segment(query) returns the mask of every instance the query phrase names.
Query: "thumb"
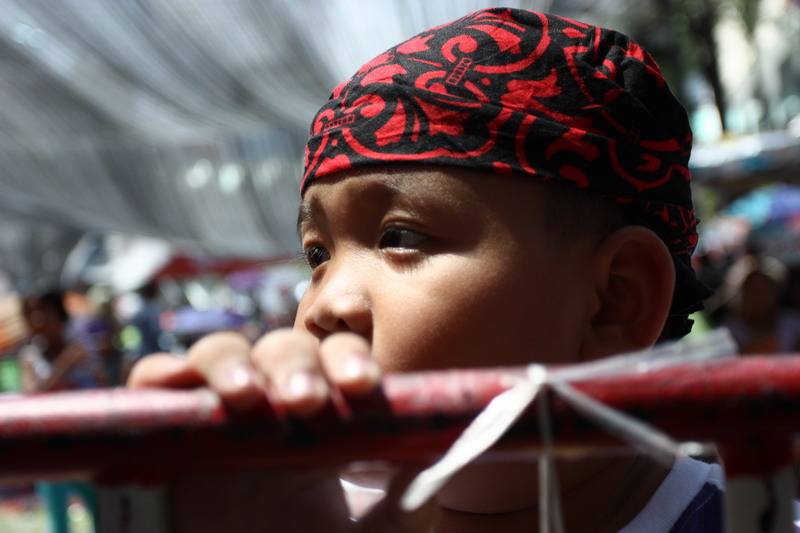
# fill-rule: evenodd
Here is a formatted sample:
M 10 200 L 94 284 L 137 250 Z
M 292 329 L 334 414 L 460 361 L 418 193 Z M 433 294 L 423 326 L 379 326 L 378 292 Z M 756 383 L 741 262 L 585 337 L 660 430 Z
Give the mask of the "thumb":
M 401 508 L 399 503 L 406 489 L 418 472 L 418 470 L 402 470 L 393 480 L 385 498 L 378 503 L 370 512 L 359 521 L 357 531 L 359 533 L 429 533 L 433 532 L 439 515 L 439 506 L 433 498 L 414 511 L 406 511 Z

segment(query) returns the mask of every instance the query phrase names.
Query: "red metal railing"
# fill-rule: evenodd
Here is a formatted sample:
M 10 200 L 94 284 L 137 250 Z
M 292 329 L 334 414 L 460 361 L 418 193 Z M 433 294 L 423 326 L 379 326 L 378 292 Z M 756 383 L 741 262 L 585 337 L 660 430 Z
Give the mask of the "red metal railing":
M 382 459 L 400 462 L 428 462 L 442 455 L 470 421 L 496 396 L 525 375 L 525 368 L 458 370 L 385 376 L 382 389 L 370 397 L 331 406 L 328 411 L 310 421 L 289 420 L 267 410 L 245 417 L 231 417 L 210 391 L 105 390 L 4 397 L 0 403 L 0 478 L 17 480 L 50 477 L 88 477 L 105 484 L 138 480 L 163 480 L 179 473 L 298 466 L 337 465 L 356 460 Z M 794 439 L 800 429 L 800 356 L 732 358 L 708 363 L 671 366 L 650 372 L 624 374 L 576 382 L 571 385 L 603 404 L 650 424 L 680 441 L 690 440 L 717 444 L 728 478 L 746 477 L 768 479 L 794 461 Z M 593 454 L 625 443 L 572 410 L 563 400 L 551 396 L 551 421 L 556 447 L 580 447 Z M 499 445 L 501 450 L 530 449 L 537 442 L 539 429 L 535 408 L 529 408 Z

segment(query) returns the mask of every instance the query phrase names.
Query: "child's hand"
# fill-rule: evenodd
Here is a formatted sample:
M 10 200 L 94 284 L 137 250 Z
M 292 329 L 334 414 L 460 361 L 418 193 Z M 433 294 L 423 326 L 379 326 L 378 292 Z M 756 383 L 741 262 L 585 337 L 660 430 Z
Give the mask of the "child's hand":
M 329 336 L 321 343 L 308 334 L 286 329 L 268 333 L 254 345 L 238 333 L 224 332 L 207 335 L 192 346 L 184 358 L 164 353 L 147 356 L 133 367 L 128 383 L 131 388 L 156 387 L 179 388 L 205 385 L 217 392 L 226 406 L 233 411 L 245 412 L 264 403 L 266 397 L 274 405 L 281 406 L 294 416 L 310 416 L 322 409 L 329 400 L 332 388 L 336 388 L 347 397 L 361 395 L 374 390 L 380 378 L 380 372 L 376 364 L 371 360 L 369 343 L 363 338 L 351 333 L 340 333 Z
M 133 367 L 127 386 L 134 388 L 153 387 L 183 388 L 189 386 L 208 386 L 216 391 L 229 409 L 242 413 L 257 408 L 267 399 L 295 416 L 309 417 L 320 411 L 330 400 L 334 388 L 347 397 L 362 395 L 374 390 L 380 378 L 380 371 L 370 357 L 370 345 L 363 337 L 350 333 L 333 334 L 321 342 L 309 335 L 291 330 L 279 330 L 266 335 L 253 345 L 240 334 L 229 332 L 217 333 L 205 337 L 193 345 L 184 358 L 164 353 L 147 356 Z M 396 503 L 401 488 L 407 480 L 396 483 L 386 501 L 356 524 L 347 515 L 342 493 L 336 473 L 326 469 L 229 474 L 177 480 L 172 485 L 173 511 L 187 520 L 183 529 L 199 532 L 224 530 L 233 533 L 264 531 L 347 533 L 429 533 L 433 523 L 432 505 L 410 514 L 400 511 Z
M 84 345 L 80 343 L 72 343 L 64 348 L 53 361 L 50 376 L 36 385 L 36 390 L 53 390 L 54 387 L 63 386 L 65 383 L 66 375 L 74 368 L 88 361 L 89 357 L 89 353 Z
M 59 364 L 68 369 L 84 362 L 89 359 L 89 353 L 84 345 L 80 343 L 73 343 L 70 344 L 60 352 L 54 363 L 55 364 Z

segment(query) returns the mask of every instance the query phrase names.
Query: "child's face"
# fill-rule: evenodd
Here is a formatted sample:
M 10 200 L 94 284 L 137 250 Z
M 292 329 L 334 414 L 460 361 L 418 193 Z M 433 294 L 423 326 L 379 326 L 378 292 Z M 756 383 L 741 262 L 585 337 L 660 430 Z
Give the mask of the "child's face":
M 295 326 L 306 329 L 321 339 L 335 331 L 352 331 L 370 340 L 373 356 L 385 372 L 478 366 L 517 365 L 531 362 L 560 363 L 577 360 L 581 351 L 581 336 L 596 306 L 592 284 L 591 268 L 593 247 L 589 244 L 556 244 L 544 232 L 537 207 L 546 199 L 547 186 L 533 179 L 482 174 L 443 167 L 406 167 L 390 174 L 378 167 L 320 180 L 308 189 L 301 208 L 300 227 L 303 245 L 313 270 L 311 282 L 301 301 Z
M 26 312 L 25 316 L 30 336 L 38 336 L 43 338 L 50 342 L 54 342 L 60 339 L 62 334 L 63 324 L 56 312 L 47 306 L 41 304 L 36 298 L 30 298 L 26 305 Z

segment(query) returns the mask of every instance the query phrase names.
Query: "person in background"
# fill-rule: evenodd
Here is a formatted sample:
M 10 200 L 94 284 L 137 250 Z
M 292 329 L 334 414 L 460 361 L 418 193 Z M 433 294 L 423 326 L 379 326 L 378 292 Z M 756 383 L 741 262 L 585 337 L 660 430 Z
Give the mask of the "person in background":
M 776 258 L 765 256 L 747 255 L 734 264 L 727 274 L 724 287 L 729 299 L 723 325 L 727 327 L 738 344 L 742 354 L 760 354 L 795 353 L 800 351 L 800 311 L 782 305 L 783 296 L 788 288 L 789 272 L 785 264 Z
M 160 320 L 163 309 L 159 302 L 159 287 L 155 281 L 149 281 L 137 291 L 141 301 L 141 305 L 128 322 L 127 326 L 136 328 L 138 343 L 126 357 L 124 367 L 123 374 L 127 376 L 132 365 L 146 355 L 158 352 L 163 349 L 160 343 L 162 331 Z
M 54 391 L 103 387 L 109 383 L 98 353 L 91 350 L 72 327 L 70 317 L 64 305 L 63 293 L 54 289 L 38 294 L 32 294 L 23 300 L 23 312 L 29 333 L 28 343 L 20 349 L 19 355 L 21 388 L 24 393 L 50 392 Z
M 65 307 L 63 293 L 57 290 L 51 290 L 30 295 L 23 301 L 23 312 L 29 331 L 28 343 L 18 353 L 22 393 L 30 394 L 105 387 L 108 383 L 101 357 L 86 346 L 71 327 L 70 317 Z M 68 506 L 71 496 L 78 496 L 83 501 L 91 516 L 95 517 L 96 497 L 93 487 L 89 483 L 68 481 L 70 482 L 39 482 L 36 487 L 50 519 L 52 533 L 69 533 Z
M 118 386 L 124 383 L 123 362 L 123 354 L 121 349 L 120 330 L 120 325 L 114 309 L 114 299 L 109 287 L 96 285 L 87 292 L 89 303 L 89 314 L 79 326 L 80 330 L 79 336 L 83 343 L 92 351 L 98 354 L 104 366 L 108 386 Z
M 784 306 L 788 309 L 800 312 L 800 265 L 792 264 L 789 268 L 789 280 L 781 301 Z

